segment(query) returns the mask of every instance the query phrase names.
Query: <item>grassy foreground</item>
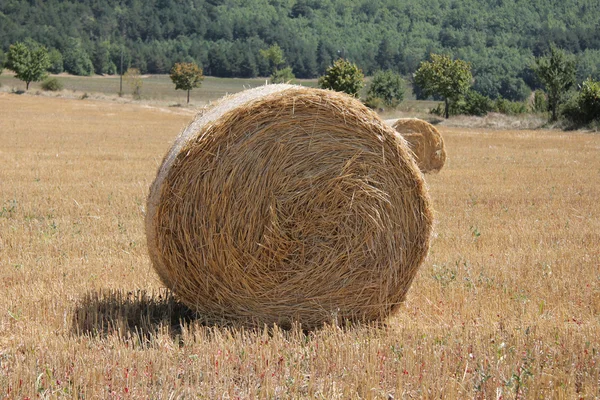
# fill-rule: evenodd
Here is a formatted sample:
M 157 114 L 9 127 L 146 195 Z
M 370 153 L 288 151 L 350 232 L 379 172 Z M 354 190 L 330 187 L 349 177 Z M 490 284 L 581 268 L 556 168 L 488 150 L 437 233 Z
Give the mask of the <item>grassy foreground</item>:
M 421 269 L 400 312 L 383 326 L 329 327 L 306 335 L 300 330 L 271 332 L 204 326 L 164 292 L 148 261 L 143 226 L 145 198 L 159 163 L 177 133 L 193 118 L 186 109 L 0 94 L 0 398 L 306 398 L 340 399 L 367 398 L 600 398 L 600 136 L 578 133 L 442 128 L 449 156 L 446 167 L 437 175 L 426 176 L 436 208 L 436 234 L 428 259 Z

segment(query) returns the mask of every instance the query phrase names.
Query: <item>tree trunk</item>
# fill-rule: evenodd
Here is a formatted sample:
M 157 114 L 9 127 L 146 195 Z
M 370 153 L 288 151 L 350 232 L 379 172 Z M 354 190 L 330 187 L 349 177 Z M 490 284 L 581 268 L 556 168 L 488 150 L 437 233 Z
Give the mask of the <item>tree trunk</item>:
M 190 92 L 190 91 L 188 88 L 187 95 L 187 104 L 189 104 Z
M 30 81 L 26 81 L 26 91 L 29 89 Z
M 445 118 L 448 119 L 449 117 L 449 102 L 448 98 L 445 98 Z

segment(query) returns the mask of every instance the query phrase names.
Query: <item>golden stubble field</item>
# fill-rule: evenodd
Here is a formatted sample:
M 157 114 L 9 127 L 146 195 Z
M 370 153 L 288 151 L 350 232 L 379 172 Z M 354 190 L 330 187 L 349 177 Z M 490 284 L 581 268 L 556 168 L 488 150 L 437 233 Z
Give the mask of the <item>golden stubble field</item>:
M 382 326 L 329 327 L 313 332 L 269 330 L 257 331 L 204 325 L 163 291 L 147 257 L 143 221 L 146 196 L 157 167 L 177 133 L 193 118 L 189 110 L 0 94 L 0 398 L 167 398 L 320 398 L 324 399 L 391 398 L 600 398 L 600 135 L 573 132 L 489 130 L 441 127 L 449 157 L 446 167 L 437 175 L 426 176 L 436 208 L 436 234 L 429 257 L 421 269 L 399 314 Z

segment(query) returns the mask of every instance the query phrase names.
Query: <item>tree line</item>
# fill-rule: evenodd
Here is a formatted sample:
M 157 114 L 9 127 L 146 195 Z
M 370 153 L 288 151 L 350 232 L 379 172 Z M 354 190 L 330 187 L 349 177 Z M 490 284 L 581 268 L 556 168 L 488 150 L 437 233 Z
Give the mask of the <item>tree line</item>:
M 176 62 L 193 62 L 199 65 L 206 75 L 225 77 L 251 77 L 272 75 L 274 66 L 261 53 L 277 44 L 282 51 L 286 63 L 277 67 L 278 72 L 288 68 L 297 78 L 321 77 L 337 58 L 349 59 L 369 76 L 380 70 L 389 70 L 406 76 L 412 74 L 431 53 L 444 54 L 464 60 L 472 65 L 474 91 L 493 99 L 522 100 L 542 84 L 531 68 L 533 59 L 547 53 L 552 43 L 572 54 L 577 58 L 576 79 L 581 82 L 590 77 L 600 80 L 600 3 L 595 0 L 564 0 L 557 2 L 542 0 L 408 0 L 401 2 L 392 0 L 110 0 L 5 0 L 0 3 L 0 51 L 6 53 L 11 44 L 31 38 L 49 48 L 50 72 L 64 71 L 77 75 L 116 74 L 133 66 L 143 73 L 168 73 Z
M 436 97 L 444 101 L 442 112 L 441 105 L 431 111 L 447 118 L 452 114 L 484 115 L 491 111 L 498 111 L 503 113 L 550 112 L 550 122 L 557 122 L 559 113 L 575 127 L 600 122 L 600 82 L 590 77 L 581 84 L 578 91 L 570 91 L 576 80 L 576 60 L 552 44 L 548 55 L 536 58 L 531 68 L 547 92 L 539 90 L 535 92 L 533 104 L 529 107 L 522 102 L 515 102 L 498 97 L 494 102 L 487 96 L 480 94 L 472 88 L 473 80 L 470 63 L 446 55 L 430 54 L 430 60 L 422 61 L 414 76 L 413 91 L 417 90 L 427 96 Z M 4 65 L 14 72 L 16 78 L 25 82 L 28 91 L 30 83 L 45 79 L 51 62 L 47 49 L 35 41 L 30 39 L 10 46 L 5 62 L 0 62 L 0 74 Z M 404 98 L 405 82 L 399 74 L 388 69 L 374 74 L 364 102 L 369 107 L 377 109 L 382 105 L 395 108 Z M 339 91 L 357 97 L 365 83 L 363 71 L 355 64 L 339 57 L 317 81 L 321 88 Z M 200 86 L 204 77 L 202 69 L 194 62 L 175 63 L 169 73 L 176 90 L 186 90 L 188 104 L 190 99 L 190 91 Z M 286 63 L 280 46 L 274 45 L 260 53 L 271 67 L 271 83 L 289 82 L 295 78 L 290 66 L 280 69 Z M 143 83 L 139 68 L 129 68 L 123 77 L 132 87 L 134 98 L 139 99 Z M 49 78 L 42 85 L 43 90 L 61 90 L 63 85 L 55 78 Z

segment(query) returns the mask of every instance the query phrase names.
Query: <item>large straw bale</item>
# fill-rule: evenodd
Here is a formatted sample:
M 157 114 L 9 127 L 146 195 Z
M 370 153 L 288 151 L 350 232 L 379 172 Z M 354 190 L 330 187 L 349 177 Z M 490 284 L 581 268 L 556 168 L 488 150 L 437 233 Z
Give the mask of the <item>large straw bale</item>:
M 150 191 L 147 210 L 146 227 L 149 251 L 154 267 L 162 281 L 186 304 L 209 320 L 225 320 L 257 326 L 276 323 L 284 327 L 297 321 L 309 330 L 326 322 L 371 321 L 387 317 L 403 300 L 418 268 L 427 254 L 432 226 L 432 211 L 425 183 L 405 143 L 371 111 L 349 96 L 335 92 L 289 85 L 270 85 L 245 91 L 223 100 L 192 122 L 179 137 L 163 161 Z
M 410 148 L 413 152 L 418 165 L 422 173 L 439 172 L 444 165 L 446 158 L 446 153 L 442 136 L 436 128 L 431 124 L 423 120 L 415 118 L 400 118 L 393 125 L 394 129 L 408 142 Z

